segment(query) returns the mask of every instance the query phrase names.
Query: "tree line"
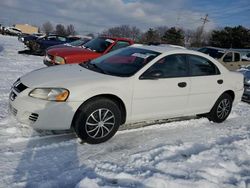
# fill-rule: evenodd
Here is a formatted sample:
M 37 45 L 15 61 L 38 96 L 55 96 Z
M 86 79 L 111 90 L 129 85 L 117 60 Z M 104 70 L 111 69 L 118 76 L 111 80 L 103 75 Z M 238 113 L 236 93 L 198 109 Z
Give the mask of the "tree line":
M 211 46 L 225 48 L 250 48 L 250 29 L 242 26 L 229 27 L 225 27 L 220 29 L 216 29 L 208 32 L 207 31 L 203 31 L 202 27 L 199 27 L 195 30 L 185 30 L 181 28 L 175 27 L 170 27 L 162 26 L 154 28 L 149 28 L 147 31 L 143 32 L 138 28 L 134 26 L 124 25 L 120 25 L 122 26 L 113 27 L 103 31 L 101 35 L 131 38 L 137 42 L 146 44 L 155 43 L 164 43 L 185 46 L 192 47 Z
M 202 27 L 198 27 L 197 29 L 193 30 L 186 30 L 182 28 L 174 27 L 161 26 L 153 28 L 149 28 L 148 30 L 143 32 L 139 28 L 135 26 L 125 25 L 119 25 L 121 26 L 112 27 L 104 30 L 97 35 L 103 35 L 113 37 L 121 37 L 133 39 L 135 42 L 140 43 L 146 44 L 161 43 L 172 44 L 176 45 L 192 47 L 211 46 L 225 48 L 250 48 L 250 29 L 242 26 L 228 27 L 213 30 L 208 32 L 204 31 Z M 75 35 L 76 33 L 74 26 L 72 24 L 65 26 L 61 24 L 57 24 L 55 27 L 49 22 L 44 23 L 40 29 L 43 32 L 47 34 L 52 33 L 65 36 L 71 35 Z M 91 33 L 87 35 L 96 36 Z
M 63 36 L 75 35 L 78 33 L 75 30 L 74 26 L 72 24 L 65 26 L 62 24 L 58 24 L 54 27 L 51 22 L 47 21 L 49 22 L 46 22 L 38 29 L 47 35 L 53 33 L 51 34 L 55 34 Z

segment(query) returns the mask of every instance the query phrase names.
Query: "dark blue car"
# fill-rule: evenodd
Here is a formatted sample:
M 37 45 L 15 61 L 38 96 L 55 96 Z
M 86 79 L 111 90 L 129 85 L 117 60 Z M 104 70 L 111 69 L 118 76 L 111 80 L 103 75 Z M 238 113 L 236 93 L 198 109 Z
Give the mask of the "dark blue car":
M 44 35 L 45 34 L 38 33 L 36 34 L 23 34 L 18 36 L 18 40 L 21 42 L 23 42 L 28 48 L 30 43 L 30 42 L 35 40 L 39 38 L 39 37 L 43 37 Z
M 72 42 L 79 39 L 79 37 L 68 37 L 56 35 L 50 35 L 46 36 L 38 38 L 35 40 L 30 41 L 29 47 L 33 52 L 43 54 L 47 48 L 56 45 L 63 44 Z
M 242 97 L 242 101 L 244 101 L 250 103 L 250 65 L 249 65 L 245 67 L 240 69 L 239 72 L 241 72 L 244 76 L 244 92 Z
M 55 48 L 61 48 L 74 47 L 81 46 L 85 44 L 87 42 L 91 40 L 92 39 L 86 38 L 81 38 L 81 39 L 73 41 L 73 42 L 61 44 L 52 46 L 47 48 L 46 50 L 49 50 Z

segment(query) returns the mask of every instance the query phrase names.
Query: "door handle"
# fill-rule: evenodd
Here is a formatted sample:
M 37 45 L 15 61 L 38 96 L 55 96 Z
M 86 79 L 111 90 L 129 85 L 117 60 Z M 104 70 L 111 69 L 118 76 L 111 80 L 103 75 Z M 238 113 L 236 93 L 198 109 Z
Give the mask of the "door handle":
M 179 87 L 183 88 L 187 86 L 187 83 L 185 82 L 180 82 L 179 84 L 178 82 L 178 87 Z
M 217 80 L 218 85 L 219 84 L 222 84 L 224 82 L 222 81 L 224 80 L 221 79 Z

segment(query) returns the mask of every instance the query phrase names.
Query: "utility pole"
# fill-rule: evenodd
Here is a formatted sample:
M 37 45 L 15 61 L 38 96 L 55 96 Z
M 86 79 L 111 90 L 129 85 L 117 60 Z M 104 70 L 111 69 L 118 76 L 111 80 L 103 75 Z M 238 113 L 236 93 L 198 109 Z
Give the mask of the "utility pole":
M 197 33 L 197 39 L 196 39 L 199 44 L 200 46 L 202 42 L 201 38 L 202 40 L 202 35 L 204 31 L 205 24 L 210 21 L 208 19 L 208 15 L 207 13 L 203 19 L 203 17 L 201 18 L 202 22 L 202 25 L 200 31 L 198 28 Z
M 178 12 L 178 16 L 176 22 L 176 28 L 180 27 L 179 20 L 180 22 L 181 17 L 180 12 Z
M 206 23 L 210 21 L 209 19 L 208 21 L 208 14 L 206 14 L 205 18 L 201 18 L 202 22 L 203 21 L 201 29 L 201 35 L 203 33 L 204 29 Z

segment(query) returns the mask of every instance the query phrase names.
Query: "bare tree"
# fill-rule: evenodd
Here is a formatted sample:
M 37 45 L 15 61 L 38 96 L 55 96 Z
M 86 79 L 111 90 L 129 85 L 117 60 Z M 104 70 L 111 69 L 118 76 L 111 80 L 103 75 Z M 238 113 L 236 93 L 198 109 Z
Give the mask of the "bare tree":
M 41 30 L 47 35 L 53 32 L 54 30 L 54 28 L 52 24 L 48 21 L 49 22 L 46 22 L 42 25 Z
M 140 29 L 135 26 L 132 27 L 128 25 L 120 25 L 122 26 L 113 27 L 103 31 L 101 34 L 102 35 L 104 35 L 112 37 L 123 37 L 130 38 L 134 40 L 138 40 L 140 37 L 141 33 Z
M 157 33 L 158 33 L 159 37 L 161 37 L 161 39 L 169 28 L 166 26 L 159 26 L 154 28 Z
M 56 27 L 55 33 L 58 35 L 67 36 L 67 32 L 64 26 L 65 25 L 59 24 L 57 24 Z
M 75 30 L 74 26 L 71 24 L 67 26 L 67 32 L 66 30 L 67 35 L 73 35 L 73 36 L 77 34 L 77 32 Z
M 209 41 L 211 36 L 211 32 L 208 32 L 202 31 L 202 27 L 199 27 L 195 30 L 186 30 L 185 33 L 185 44 L 188 46 L 197 47 L 201 47 L 205 45 L 208 45 L 209 43 Z

